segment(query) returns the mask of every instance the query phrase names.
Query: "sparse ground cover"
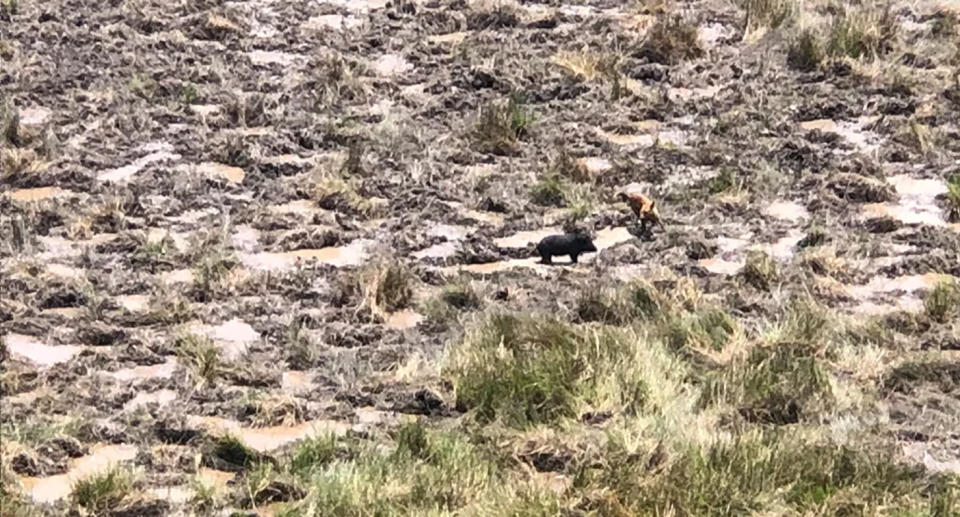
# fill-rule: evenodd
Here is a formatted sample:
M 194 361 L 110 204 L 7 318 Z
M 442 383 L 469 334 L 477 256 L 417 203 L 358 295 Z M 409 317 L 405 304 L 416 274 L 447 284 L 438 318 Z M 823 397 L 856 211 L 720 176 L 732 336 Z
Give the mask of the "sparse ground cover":
M 0 514 L 7 515 L 547 516 L 960 515 L 960 23 L 954 2 L 841 3 L 776 0 L 668 2 L 302 1 L 77 3 L 0 0 Z M 591 232 L 598 250 L 575 265 L 537 265 L 532 242 L 572 227 Z M 665 226 L 650 239 L 635 232 L 633 216 L 615 194 L 639 188 L 656 199 Z

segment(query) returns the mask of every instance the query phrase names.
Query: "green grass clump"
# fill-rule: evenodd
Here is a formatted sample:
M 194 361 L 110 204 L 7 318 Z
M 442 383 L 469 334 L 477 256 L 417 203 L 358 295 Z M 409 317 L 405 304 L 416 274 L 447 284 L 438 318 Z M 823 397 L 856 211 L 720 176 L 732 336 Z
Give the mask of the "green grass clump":
M 954 174 L 948 179 L 947 185 L 948 187 L 947 198 L 947 217 L 949 221 L 955 223 L 960 222 L 960 173 Z
M 946 323 L 952 319 L 960 317 L 960 284 L 953 280 L 939 282 L 931 291 L 924 300 L 925 314 L 933 320 L 939 323 Z
M 559 206 L 564 202 L 566 186 L 561 176 L 557 174 L 549 174 L 544 176 L 535 184 L 530 189 L 530 195 L 533 202 L 540 205 L 547 206 Z
M 509 315 L 496 315 L 491 318 L 465 348 L 464 365 L 454 374 L 458 406 L 476 410 L 481 421 L 489 421 L 499 417 L 513 425 L 522 426 L 535 423 L 552 422 L 562 417 L 574 417 L 576 413 L 577 384 L 583 367 L 578 353 L 583 344 L 582 337 L 574 328 L 556 319 L 542 320 L 530 319 Z
M 430 431 L 418 422 L 399 428 L 392 447 L 357 444 L 348 458 L 331 461 L 327 454 L 320 455 L 318 464 L 310 465 L 298 450 L 301 481 L 309 490 L 309 495 L 292 509 L 290 515 L 350 517 L 376 517 L 424 515 L 441 516 L 484 514 L 484 510 L 497 509 L 489 515 L 546 515 L 540 508 L 558 508 L 556 497 L 530 486 L 502 465 L 503 461 L 490 447 L 472 442 L 465 433 Z M 525 513 L 499 513 L 513 508 L 525 509 Z
M 317 344 L 310 333 L 304 329 L 303 319 L 299 317 L 294 317 L 287 326 L 286 333 L 286 344 L 284 348 L 286 352 L 286 359 L 289 366 L 296 370 L 307 370 L 311 368 L 320 357 L 320 352 Z
M 189 249 L 183 254 L 182 259 L 193 265 L 192 270 L 194 279 L 192 293 L 194 300 L 201 302 L 208 302 L 226 289 L 228 272 L 238 264 L 235 254 L 229 247 L 225 231 L 212 231 L 202 233 L 193 238 Z
M 134 253 L 132 259 L 133 263 L 139 267 L 143 267 L 153 273 L 157 273 L 157 266 L 167 265 L 171 264 L 171 258 L 174 247 L 174 243 L 171 236 L 167 235 L 159 241 L 148 242 L 144 240 Z
M 182 294 L 164 286 L 152 293 L 148 304 L 148 308 L 145 314 L 138 316 L 143 324 L 160 324 L 171 325 L 183 323 L 194 317 L 195 310 L 189 301 Z M 88 312 L 94 313 L 96 311 L 90 310 Z
M 281 470 L 271 462 L 262 462 L 257 464 L 243 475 L 242 482 L 238 484 L 239 500 L 242 506 L 247 508 L 278 503 L 296 501 L 305 497 L 306 493 L 302 487 L 299 479 Z
M 202 99 L 202 95 L 195 83 L 186 82 L 180 86 L 179 93 L 177 96 L 177 102 L 183 106 L 188 106 L 200 102 Z
M 683 313 L 671 318 L 665 325 L 665 332 L 671 349 L 677 351 L 692 351 L 699 350 L 722 351 L 740 331 L 740 327 L 736 319 L 724 310 L 717 308 L 707 308 L 697 312 Z
M 929 514 L 933 517 L 952 517 L 960 514 L 960 477 L 947 475 L 935 480 L 930 491 L 931 497 L 929 503 Z
M 7 182 L 11 182 L 15 180 L 23 181 L 27 178 L 39 180 L 44 176 L 50 165 L 50 162 L 43 159 L 35 150 L 28 148 L 3 147 L 0 151 L 0 180 Z
M 759 251 L 748 251 L 745 264 L 740 273 L 741 277 L 750 285 L 762 291 L 769 291 L 775 284 L 778 280 L 780 275 L 778 266 L 774 259 L 766 253 Z
M 231 94 L 224 107 L 224 112 L 231 123 L 236 127 L 257 127 L 271 124 L 271 111 L 275 106 L 267 95 L 257 92 L 250 93 L 239 93 Z
M 629 296 L 635 311 L 636 316 L 645 319 L 651 319 L 657 317 L 662 314 L 664 302 L 660 300 L 659 293 L 652 287 L 640 283 L 636 283 L 629 288 Z
M 261 456 L 249 447 L 239 438 L 231 434 L 225 434 L 214 439 L 205 447 L 203 460 L 213 468 L 217 468 L 222 470 L 237 471 L 250 468 L 260 463 Z
M 654 456 L 607 449 L 605 468 L 590 471 L 581 482 L 596 489 L 586 501 L 602 515 L 672 515 L 729 517 L 747 515 L 878 515 L 927 515 L 922 513 L 895 513 L 923 508 L 926 492 L 932 483 L 919 468 L 912 468 L 899 464 L 883 448 L 871 450 L 836 446 L 826 443 L 791 437 L 786 431 L 751 431 L 728 439 L 718 439 L 713 445 L 682 448 L 664 462 L 652 461 Z
M 237 263 L 229 253 L 223 252 L 207 255 L 193 267 L 195 297 L 202 302 L 209 301 L 226 287 L 225 283 L 229 272 Z
M 111 468 L 105 472 L 96 474 L 76 481 L 72 487 L 70 497 L 71 503 L 82 508 L 93 515 L 102 515 L 119 505 L 131 490 L 132 486 L 131 474 L 127 471 L 119 468 Z
M 584 219 L 595 213 L 597 202 L 595 192 L 590 186 L 580 184 L 568 185 L 564 193 L 564 199 L 567 210 L 566 218 L 575 222 Z
M 686 60 L 698 58 L 704 55 L 704 51 L 700 43 L 698 29 L 696 25 L 680 16 L 676 15 L 665 15 L 660 17 L 649 30 L 640 52 L 654 62 L 667 65 L 675 65 Z
M 220 374 L 223 368 L 223 362 L 220 348 L 208 338 L 192 334 L 183 334 L 177 338 L 174 345 L 176 354 L 179 358 L 196 377 L 200 383 L 211 382 Z
M 701 405 L 705 407 L 717 403 L 731 404 L 748 421 L 783 425 L 814 418 L 834 406 L 835 400 L 827 373 L 818 360 L 811 355 L 810 347 L 794 343 L 783 343 L 774 345 L 755 347 L 746 359 L 733 362 L 709 378 L 702 393 Z
M 525 108 L 518 95 L 512 95 L 504 102 L 492 102 L 481 108 L 478 118 L 469 135 L 477 151 L 498 155 L 511 155 L 515 153 L 520 142 L 526 137 L 534 121 L 533 113 Z
M 745 11 L 746 19 L 745 25 L 747 29 L 762 27 L 768 27 L 774 29 L 783 26 L 789 25 L 799 12 L 799 7 L 794 0 L 741 0 L 737 3 Z
M 581 295 L 577 302 L 576 313 L 580 321 L 587 322 L 598 322 L 613 325 L 625 325 L 632 322 L 641 322 L 655 320 L 666 316 L 664 308 L 667 304 L 659 292 L 647 285 L 637 282 L 617 289 L 601 289 L 594 286 L 584 286 L 581 290 Z
M 508 426 L 523 428 L 538 424 L 554 423 L 565 418 L 576 418 L 585 408 L 623 409 L 637 410 L 643 408 L 648 384 L 644 376 L 644 353 L 656 348 L 656 343 L 644 343 L 645 338 L 626 330 L 592 326 L 575 326 L 552 317 L 505 314 L 494 314 L 481 323 L 452 352 L 446 374 L 453 382 L 458 408 L 472 411 L 480 422 L 501 421 Z
M 450 306 L 460 310 L 471 310 L 480 308 L 483 302 L 478 293 L 468 284 L 462 283 L 446 285 L 440 295 L 440 299 L 445 303 Z
M 892 50 L 895 39 L 899 31 L 899 25 L 889 4 L 881 11 L 868 11 L 852 13 L 842 13 L 834 17 L 826 42 L 826 50 L 829 55 L 836 57 L 847 57 L 855 59 L 865 58 L 872 59 L 883 56 Z
M 295 452 L 290 463 L 292 472 L 302 477 L 308 477 L 315 470 L 321 469 L 336 459 L 338 440 L 336 435 L 332 434 L 318 435 L 310 437 L 300 443 Z
M 577 304 L 576 313 L 580 320 L 586 322 L 600 322 L 615 325 L 623 325 L 635 318 L 635 308 L 625 293 L 617 291 L 611 292 L 595 289 L 583 289 Z
M 816 34 L 810 29 L 805 29 L 790 45 L 788 49 L 787 60 L 787 65 L 791 68 L 803 72 L 810 72 L 816 70 L 820 66 L 823 61 L 825 53 L 824 44 Z
M 352 290 L 360 296 L 360 308 L 369 310 L 373 314 L 383 316 L 389 313 L 409 307 L 413 299 L 415 276 L 410 268 L 398 260 L 382 259 L 370 263 L 356 272 L 353 277 Z
M 156 81 L 149 77 L 138 75 L 131 78 L 128 83 L 129 90 L 135 95 L 145 100 L 150 101 L 157 95 L 158 85 Z
M 370 86 L 362 80 L 363 76 L 368 73 L 365 66 L 361 63 L 337 55 L 322 61 L 315 69 L 310 82 L 314 87 L 313 96 L 315 109 L 319 111 L 346 104 L 366 102 L 372 92 Z
M 817 303 L 809 297 L 799 297 L 792 300 L 784 312 L 778 331 L 777 340 L 781 342 L 798 342 L 817 346 L 818 348 L 828 343 L 836 325 L 827 308 Z
M 10 100 L 6 100 L 0 104 L 0 143 L 4 143 L 4 148 L 12 148 L 22 145 L 20 134 L 20 120 L 19 111 Z M 6 179 L 12 175 L 4 166 L 4 173 L 0 178 Z
M 873 346 L 881 348 L 889 348 L 893 346 L 896 338 L 896 334 L 894 330 L 886 325 L 882 317 L 871 317 L 871 318 L 848 327 L 843 330 L 843 339 L 851 345 L 859 347 Z
M 458 281 L 444 286 L 438 294 L 424 303 L 423 310 L 424 315 L 431 321 L 438 323 L 446 323 L 456 319 L 463 312 L 479 309 L 483 304 L 483 300 L 473 287 L 467 282 Z
M 72 417 L 65 418 L 60 416 L 46 414 L 38 416 L 28 422 L 19 423 L 11 421 L 0 422 L 0 441 L 11 441 L 33 446 L 38 446 L 47 441 L 58 438 L 64 438 L 75 439 L 79 434 L 83 423 L 80 419 Z
M 312 185 L 310 191 L 311 198 L 323 209 L 330 210 L 345 211 L 363 215 L 369 215 L 375 212 L 376 206 L 359 192 L 360 182 L 345 171 L 351 167 L 350 155 L 347 156 L 339 170 L 327 166 L 317 165 L 311 173 Z
M 825 36 L 819 36 L 813 29 L 805 29 L 788 45 L 787 64 L 790 68 L 803 72 L 810 72 L 819 68 L 825 58 L 876 59 L 892 52 L 899 30 L 899 25 L 893 12 L 888 4 L 884 10 L 869 10 L 854 12 L 842 12 L 834 16 Z
M 736 170 L 730 167 L 723 167 L 717 175 L 705 180 L 701 185 L 710 195 L 714 195 L 737 190 L 741 187 L 743 182 Z
M 595 191 L 589 185 L 572 181 L 555 171 L 550 171 L 541 177 L 539 181 L 530 187 L 530 196 L 533 203 L 543 206 L 567 207 L 567 218 L 573 221 L 581 220 L 594 213 L 597 202 Z

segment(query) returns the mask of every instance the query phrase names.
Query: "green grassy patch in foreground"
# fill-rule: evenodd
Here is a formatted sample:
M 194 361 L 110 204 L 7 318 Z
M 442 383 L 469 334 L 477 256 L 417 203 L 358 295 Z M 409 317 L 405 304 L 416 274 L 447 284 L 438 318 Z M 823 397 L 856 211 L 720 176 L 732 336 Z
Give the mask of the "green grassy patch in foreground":
M 872 449 L 836 446 L 789 437 L 788 433 L 753 430 L 702 448 L 691 446 L 671 458 L 671 454 L 657 456 L 630 454 L 613 446 L 606 451 L 604 467 L 586 473 L 579 482 L 602 496 L 591 499 L 589 505 L 599 515 L 737 516 L 766 512 L 770 515 L 952 515 L 959 509 L 950 491 L 957 479 L 949 477 L 929 477 L 921 467 L 909 467 L 896 462 L 883 448 Z
M 522 480 L 517 473 L 502 467 L 503 459 L 486 446 L 474 443 L 463 433 L 427 430 L 420 422 L 400 428 L 391 444 L 378 444 L 352 439 L 319 438 L 305 442 L 293 454 L 293 471 L 300 486 L 308 490 L 305 498 L 288 504 L 278 515 L 291 516 L 377 517 L 412 515 L 515 515 L 544 516 L 555 515 L 559 508 L 558 497 Z
M 540 481 L 555 473 L 538 474 L 522 466 L 504 445 L 515 433 L 487 426 L 480 435 L 474 427 L 439 431 L 418 422 L 402 427 L 386 442 L 324 437 L 303 442 L 278 468 L 256 469 L 241 483 L 245 495 L 258 504 L 268 501 L 267 494 L 289 493 L 295 496 L 276 509 L 279 516 L 367 517 L 420 515 L 435 516 L 628 516 L 676 515 L 681 516 L 796 515 L 894 515 L 953 516 L 958 509 L 957 476 L 932 475 L 919 466 L 908 466 L 895 460 L 890 447 L 849 444 L 841 446 L 797 430 L 772 430 L 755 427 L 705 443 L 673 441 L 637 445 L 623 428 L 583 436 L 595 445 L 577 449 L 559 474 L 568 482 L 554 491 Z
M 667 386 L 660 378 L 676 369 L 668 364 L 663 347 L 642 333 L 628 329 L 597 325 L 574 325 L 552 317 L 506 314 L 492 314 L 452 350 L 446 374 L 453 380 L 458 407 L 473 412 L 480 422 L 500 421 L 511 427 L 524 428 L 539 424 L 551 424 L 566 418 L 575 418 L 587 411 L 611 411 L 633 414 L 651 408 L 650 390 L 653 382 Z

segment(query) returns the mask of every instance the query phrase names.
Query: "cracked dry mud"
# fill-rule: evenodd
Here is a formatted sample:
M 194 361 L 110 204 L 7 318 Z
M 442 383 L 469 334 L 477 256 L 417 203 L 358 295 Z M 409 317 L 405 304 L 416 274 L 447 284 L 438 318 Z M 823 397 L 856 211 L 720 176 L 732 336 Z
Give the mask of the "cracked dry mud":
M 879 436 L 894 437 L 900 458 L 934 471 L 960 473 L 960 410 L 957 372 L 940 384 L 917 375 L 891 388 L 884 383 L 904 363 L 958 364 L 960 321 L 915 323 L 936 285 L 960 276 L 960 223 L 951 216 L 949 178 L 960 171 L 960 98 L 948 46 L 931 33 L 943 6 L 932 2 L 894 3 L 903 47 L 878 61 L 855 60 L 803 73 L 784 64 L 790 29 L 743 32 L 743 10 L 730 2 L 695 0 L 685 8 L 705 54 L 662 65 L 636 50 L 659 14 L 642 4 L 601 0 L 495 4 L 477 1 L 308 1 L 90 2 L 21 0 L 15 13 L 0 21 L 0 83 L 6 127 L 0 189 L 0 330 L 3 334 L 1 423 L 4 483 L 44 516 L 68 511 L 72 482 L 115 464 L 136 466 L 143 515 L 194 515 L 196 479 L 229 493 L 242 474 L 197 461 L 208 441 L 228 432 L 259 454 L 277 454 L 320 432 L 363 437 L 425 415 L 442 422 L 462 417 L 450 385 L 435 365 L 481 311 L 467 311 L 453 325 L 435 325 L 426 304 L 447 282 L 472 282 L 486 308 L 571 315 L 585 290 L 687 279 L 706 298 L 720 300 L 747 331 L 760 335 L 791 294 L 807 293 L 835 315 L 880 326 L 893 334 L 887 345 L 846 350 L 829 365 L 837 378 L 854 379 L 877 397 L 826 426 L 877 426 Z M 412 304 L 376 315 L 362 308 L 362 296 L 348 287 L 357 272 L 381 256 L 405 262 L 415 276 Z M 535 120 L 509 153 L 481 151 L 470 138 L 480 109 L 519 91 Z M 576 266 L 538 264 L 532 245 L 573 221 L 592 232 L 599 252 L 584 255 Z M 637 188 L 657 198 L 667 229 L 643 240 L 615 193 Z M 533 193 L 559 162 L 577 171 L 558 200 L 540 202 Z M 744 272 L 760 251 L 781 271 L 775 284 L 759 288 Z M 617 84 L 572 56 L 586 51 L 619 56 Z M 220 358 L 210 381 L 197 376 L 199 357 L 182 352 L 191 343 L 211 344 Z M 805 7 L 814 20 L 828 16 L 827 1 Z

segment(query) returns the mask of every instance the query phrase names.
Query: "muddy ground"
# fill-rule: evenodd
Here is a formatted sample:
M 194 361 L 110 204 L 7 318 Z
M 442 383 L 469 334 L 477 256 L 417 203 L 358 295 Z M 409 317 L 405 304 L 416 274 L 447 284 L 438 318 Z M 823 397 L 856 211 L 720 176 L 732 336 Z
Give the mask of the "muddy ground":
M 1 427 L 5 486 L 17 486 L 43 515 L 61 515 L 69 506 L 70 481 L 115 459 L 144 469 L 137 486 L 157 515 L 192 513 L 190 480 L 198 475 L 223 486 L 236 474 L 223 465 L 194 461 L 209 436 L 230 429 L 258 452 L 273 453 L 319 428 L 360 435 L 418 415 L 451 420 L 462 416 L 436 363 L 474 317 L 490 309 L 557 313 L 576 321 L 583 293 L 640 279 L 670 288 L 685 281 L 719 302 L 746 329 L 758 332 L 792 294 L 807 293 L 834 314 L 878 325 L 893 337 L 834 364 L 836 374 L 878 387 L 899 364 L 918 360 L 940 365 L 939 384 L 920 374 L 884 390 L 869 411 L 878 435 L 896 440 L 903 458 L 936 470 L 960 472 L 957 354 L 960 332 L 955 311 L 939 322 L 924 321 L 925 299 L 938 282 L 960 274 L 960 225 L 951 213 L 948 179 L 960 170 L 960 87 L 956 81 L 956 25 L 942 29 L 952 2 L 895 3 L 895 44 L 875 59 L 841 59 L 804 72 L 787 66 L 788 49 L 799 28 L 744 28 L 744 9 L 731 3 L 707 0 L 661 5 L 607 1 L 528 2 L 498 6 L 463 1 L 111 2 L 23 1 L 0 10 L 0 92 L 4 105 L 0 325 L 4 338 Z M 381 312 L 366 307 L 353 279 L 378 260 L 397 260 L 415 275 L 413 302 Z M 576 265 L 536 265 L 531 243 L 575 225 L 593 232 L 599 250 Z M 675 61 L 651 52 L 645 43 L 665 8 L 695 26 L 701 52 Z M 498 141 L 477 127 L 484 110 L 514 94 L 533 121 Z M 429 313 L 427 301 L 450 282 L 471 282 L 481 301 L 451 323 Z M 615 193 L 636 188 L 657 199 L 666 228 L 644 237 Z M 196 340 L 219 349 L 220 363 L 205 382 L 203 356 L 182 351 Z M 754 250 L 765 252 L 779 272 L 769 281 L 748 260 Z M 835 12 L 827 3 L 806 6 L 808 24 L 828 19 Z M 591 55 L 614 60 L 611 73 L 601 72 Z

